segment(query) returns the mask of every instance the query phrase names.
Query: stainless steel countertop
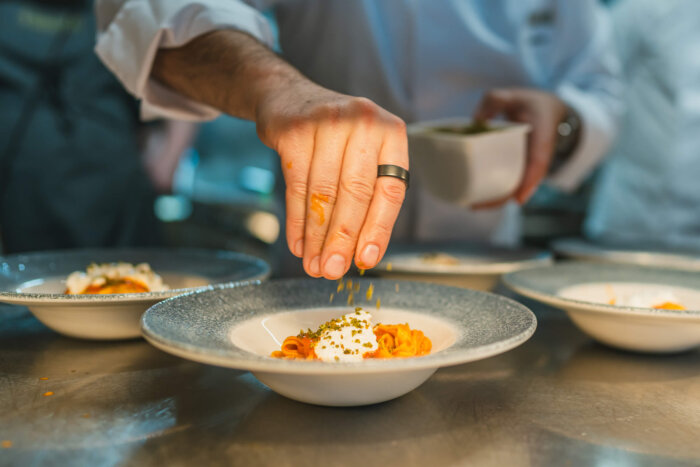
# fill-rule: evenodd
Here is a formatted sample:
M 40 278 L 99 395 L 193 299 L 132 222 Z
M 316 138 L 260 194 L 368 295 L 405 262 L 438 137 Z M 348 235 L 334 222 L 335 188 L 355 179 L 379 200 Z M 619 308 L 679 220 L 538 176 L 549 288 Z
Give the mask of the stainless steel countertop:
M 12 441 L 12 447 L 0 448 L 0 465 L 249 465 L 395 465 L 424 467 L 438 465 L 598 465 L 700 465 L 700 351 L 671 356 L 647 356 L 618 352 L 595 344 L 578 331 L 562 313 L 524 301 L 538 314 L 539 326 L 535 336 L 524 345 L 499 357 L 440 370 L 420 388 L 397 400 L 368 407 L 339 409 L 304 405 L 276 395 L 246 373 L 189 362 L 158 351 L 142 340 L 108 343 L 73 340 L 49 331 L 22 308 L 0 305 L 0 440 Z

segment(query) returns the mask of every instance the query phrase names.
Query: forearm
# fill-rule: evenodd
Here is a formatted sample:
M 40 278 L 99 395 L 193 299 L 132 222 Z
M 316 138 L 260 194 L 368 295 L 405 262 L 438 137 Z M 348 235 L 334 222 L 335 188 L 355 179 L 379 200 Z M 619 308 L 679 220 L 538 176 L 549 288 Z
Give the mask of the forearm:
M 159 82 L 193 100 L 207 104 L 236 117 L 252 120 L 256 120 L 256 110 L 262 98 L 271 91 L 283 89 L 306 79 L 294 68 L 257 40 L 245 33 L 234 30 L 227 29 L 216 31 L 197 37 L 182 47 L 158 50 L 151 74 Z

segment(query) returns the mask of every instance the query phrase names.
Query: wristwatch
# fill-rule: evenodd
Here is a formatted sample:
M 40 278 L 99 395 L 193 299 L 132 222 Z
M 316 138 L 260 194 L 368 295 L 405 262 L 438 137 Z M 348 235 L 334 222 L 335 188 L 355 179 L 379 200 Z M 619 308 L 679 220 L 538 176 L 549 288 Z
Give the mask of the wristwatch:
M 567 162 L 577 147 L 579 142 L 582 126 L 581 120 L 579 114 L 572 108 L 567 106 L 566 112 L 564 116 L 557 126 L 557 139 L 552 162 L 550 165 L 550 173 L 554 172 Z

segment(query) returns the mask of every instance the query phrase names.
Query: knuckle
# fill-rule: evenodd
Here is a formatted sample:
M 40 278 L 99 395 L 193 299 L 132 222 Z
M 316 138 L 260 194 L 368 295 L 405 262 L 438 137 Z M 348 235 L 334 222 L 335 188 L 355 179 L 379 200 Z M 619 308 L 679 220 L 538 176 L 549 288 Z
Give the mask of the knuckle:
M 341 107 L 337 103 L 333 102 L 326 102 L 318 105 L 312 112 L 313 118 L 320 119 L 326 122 L 334 123 L 339 122 L 342 111 Z
M 326 181 L 314 183 L 310 190 L 311 196 L 317 198 L 319 202 L 326 204 L 334 204 L 337 196 L 337 187 L 334 183 Z
M 361 116 L 366 119 L 374 119 L 378 115 L 379 109 L 377 105 L 374 102 L 367 98 L 362 97 L 358 97 L 353 99 L 350 104 L 353 111 Z
M 334 241 L 339 241 L 343 243 L 354 243 L 358 235 L 357 230 L 350 227 L 346 224 L 340 224 L 337 229 L 334 233 L 332 237 Z
M 389 179 L 381 183 L 379 187 L 379 191 L 381 196 L 393 205 L 399 206 L 403 203 L 405 196 L 405 185 L 401 181 L 393 179 Z
M 298 181 L 291 181 L 287 182 L 286 193 L 287 198 L 293 200 L 305 200 L 306 198 L 307 187 L 305 182 L 296 180 Z
M 312 253 L 320 253 L 323 248 L 323 245 L 325 241 L 327 232 L 326 230 L 313 225 L 309 225 L 305 232 L 305 242 L 308 243 L 309 249 Z
M 372 227 L 372 237 L 381 239 L 383 238 L 387 239 L 391 236 L 392 230 L 392 225 L 385 222 L 378 222 L 374 224 L 373 223 Z
M 364 203 L 368 203 L 372 197 L 374 190 L 373 181 L 364 178 L 356 177 L 346 178 L 341 179 L 340 186 L 341 191 L 348 194 L 355 202 Z
M 305 225 L 305 219 L 302 217 L 297 217 L 287 216 L 287 231 L 291 233 L 291 232 L 295 232 L 302 231 Z
M 406 133 L 406 123 L 400 118 L 396 116 L 392 115 L 389 118 L 389 126 L 395 131 L 400 134 L 405 135 Z

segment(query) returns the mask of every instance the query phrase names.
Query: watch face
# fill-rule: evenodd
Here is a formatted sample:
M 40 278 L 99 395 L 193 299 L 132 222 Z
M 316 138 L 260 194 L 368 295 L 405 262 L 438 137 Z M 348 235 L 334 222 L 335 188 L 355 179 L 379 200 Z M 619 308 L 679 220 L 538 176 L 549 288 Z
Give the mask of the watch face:
M 575 110 L 567 107 L 567 113 L 557 127 L 557 140 L 552 162 L 550 168 L 550 173 L 557 170 L 569 157 L 573 153 L 577 146 L 579 141 L 581 125 L 579 117 Z
M 568 121 L 564 121 L 558 124 L 557 131 L 560 137 L 567 137 L 571 135 L 573 131 L 573 129 L 571 125 Z

